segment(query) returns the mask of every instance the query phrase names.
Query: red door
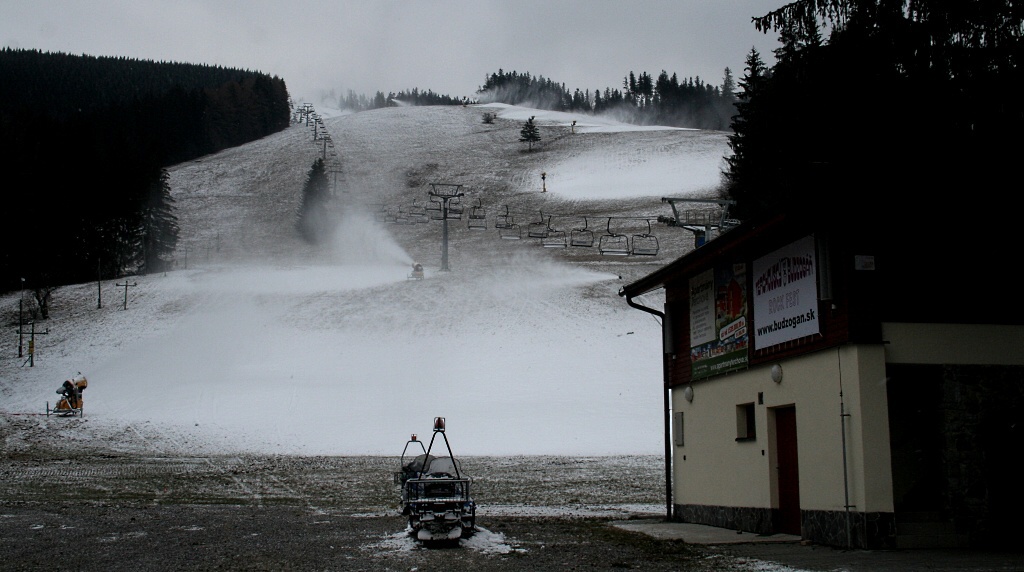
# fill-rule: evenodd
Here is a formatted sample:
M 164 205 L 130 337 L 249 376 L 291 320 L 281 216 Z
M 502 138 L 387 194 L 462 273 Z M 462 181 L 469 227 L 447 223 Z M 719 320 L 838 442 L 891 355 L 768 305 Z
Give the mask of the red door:
M 782 533 L 800 535 L 801 530 L 799 494 L 799 480 L 795 407 L 775 408 L 776 440 L 779 504 L 777 531 Z

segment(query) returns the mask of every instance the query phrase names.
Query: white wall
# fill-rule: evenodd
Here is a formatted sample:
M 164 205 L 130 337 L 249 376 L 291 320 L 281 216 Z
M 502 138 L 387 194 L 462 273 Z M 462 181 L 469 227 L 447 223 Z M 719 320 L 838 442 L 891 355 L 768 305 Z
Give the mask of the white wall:
M 679 504 L 769 508 L 778 506 L 773 486 L 775 475 L 774 435 L 770 431 L 770 410 L 774 407 L 796 405 L 801 510 L 845 511 L 840 389 L 846 413 L 846 457 L 850 504 L 855 512 L 892 511 L 891 475 L 883 349 L 879 346 L 843 346 L 780 362 L 784 374 L 781 383 L 772 382 L 769 364 L 693 384 L 693 402 L 685 401 L 682 386 L 672 391 L 673 412 L 684 412 L 684 446 L 674 448 L 674 499 Z M 736 405 L 754 401 L 757 437 L 751 442 L 736 442 Z M 757 404 L 759 392 L 763 393 L 764 404 Z

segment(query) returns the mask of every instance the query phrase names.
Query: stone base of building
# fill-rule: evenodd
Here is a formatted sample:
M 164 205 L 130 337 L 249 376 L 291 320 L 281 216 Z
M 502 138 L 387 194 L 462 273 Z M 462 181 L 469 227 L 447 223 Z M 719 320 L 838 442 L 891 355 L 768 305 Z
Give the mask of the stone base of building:
M 894 513 L 871 513 L 836 511 L 806 511 L 801 511 L 801 536 L 804 540 L 835 547 L 865 549 L 883 549 L 896 548 L 896 529 Z M 780 532 L 776 524 L 778 520 L 777 510 L 765 508 L 675 504 L 673 517 L 675 521 L 707 525 L 758 534 L 774 534 Z

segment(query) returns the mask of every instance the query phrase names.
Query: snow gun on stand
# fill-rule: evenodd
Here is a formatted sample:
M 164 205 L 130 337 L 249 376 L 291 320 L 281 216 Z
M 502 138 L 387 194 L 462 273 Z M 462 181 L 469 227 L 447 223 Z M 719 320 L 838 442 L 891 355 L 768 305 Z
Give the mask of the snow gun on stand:
M 64 381 L 60 388 L 55 392 L 62 396 L 56 403 L 53 409 L 50 409 L 48 401 L 46 404 L 46 412 L 47 416 L 53 414 L 61 416 L 83 416 L 83 399 L 82 395 L 88 384 L 87 379 L 79 371 L 75 376 L 70 379 Z
M 423 542 L 451 542 L 471 535 L 475 526 L 475 503 L 470 496 L 470 487 L 472 480 L 461 473 L 460 464 L 455 459 L 445 432 L 445 418 L 437 417 L 434 421 L 433 434 L 429 446 L 425 448 L 414 433 L 404 448 L 400 462 L 400 469 L 395 475 L 395 483 L 401 486 L 401 498 L 402 514 L 408 517 L 410 533 Z M 449 456 L 432 456 L 431 451 L 438 434 L 444 439 Z M 415 443 L 424 451 L 409 461 L 406 456 L 410 445 Z

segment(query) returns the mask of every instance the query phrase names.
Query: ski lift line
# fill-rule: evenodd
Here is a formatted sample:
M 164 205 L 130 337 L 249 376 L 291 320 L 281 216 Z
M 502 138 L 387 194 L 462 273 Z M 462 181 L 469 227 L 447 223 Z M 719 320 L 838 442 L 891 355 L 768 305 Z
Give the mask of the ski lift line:
M 570 218 L 612 219 L 619 220 L 648 221 L 658 221 L 658 215 L 642 215 L 634 216 L 612 215 L 604 215 L 588 213 L 574 213 L 546 212 L 546 216 L 550 218 L 559 218 L 557 219 Z M 521 216 L 525 217 L 530 215 L 535 211 L 507 210 L 505 214 Z
M 588 213 L 576 213 L 548 212 L 541 215 L 549 221 L 553 219 L 602 219 L 628 221 L 643 221 L 648 223 L 659 220 L 659 215 L 641 215 L 635 216 L 613 215 L 604 215 Z M 529 218 L 535 211 L 511 210 L 507 204 L 500 205 L 505 210 L 496 216 L 501 217 L 515 218 L 513 217 Z M 440 210 L 441 204 L 447 195 L 430 193 L 429 202 L 425 209 L 433 211 Z M 464 195 L 450 195 L 449 209 L 461 213 L 466 210 L 458 198 Z M 470 207 L 470 217 L 474 209 L 482 209 L 485 214 L 487 209 L 478 198 L 477 204 Z
M 657 221 L 660 215 L 639 215 L 635 216 L 613 215 L 607 215 L 588 213 L 581 213 L 575 212 L 571 213 L 559 212 L 541 211 L 547 213 L 548 218 L 577 218 L 606 219 L 610 218 L 618 220 Z M 536 211 L 511 210 L 507 204 L 500 205 L 505 210 L 500 215 L 527 217 L 533 214 Z

